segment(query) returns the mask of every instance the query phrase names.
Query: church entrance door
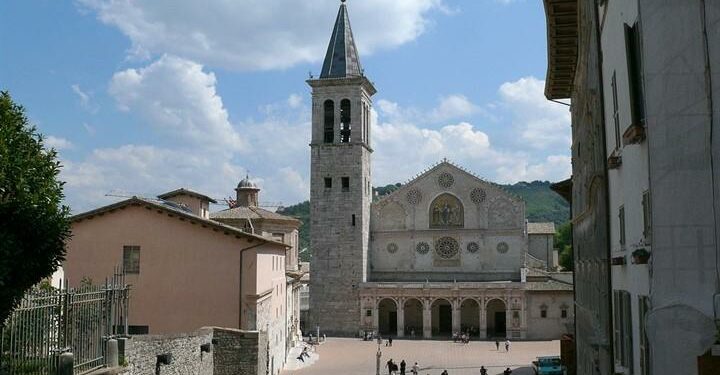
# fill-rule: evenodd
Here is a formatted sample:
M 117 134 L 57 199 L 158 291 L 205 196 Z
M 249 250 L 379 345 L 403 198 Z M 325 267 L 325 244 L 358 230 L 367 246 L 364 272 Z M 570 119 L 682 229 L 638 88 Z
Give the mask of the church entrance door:
M 432 334 L 435 336 L 451 336 L 452 332 L 452 307 L 449 301 L 442 298 L 439 298 L 433 302 L 431 309 L 432 327 Z
M 486 307 L 487 315 L 487 338 L 506 338 L 506 306 L 504 301 L 497 299 L 493 299 L 487 303 Z
M 479 305 L 477 301 L 473 299 L 469 298 L 462 301 L 461 306 L 460 318 L 461 322 L 460 323 L 461 331 L 465 333 L 469 333 L 471 336 L 475 337 L 479 335 L 480 318 L 479 313 L 480 315 Z
M 410 298 L 405 302 L 404 309 L 405 336 L 411 338 L 422 337 L 423 333 L 423 305 L 418 299 Z

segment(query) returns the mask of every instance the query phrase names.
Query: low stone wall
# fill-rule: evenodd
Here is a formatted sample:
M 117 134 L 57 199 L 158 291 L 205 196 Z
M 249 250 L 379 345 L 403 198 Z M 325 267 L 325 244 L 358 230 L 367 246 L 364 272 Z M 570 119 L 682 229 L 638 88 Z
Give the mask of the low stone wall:
M 188 374 L 213 375 L 213 354 L 201 352 L 201 345 L 212 343 L 213 329 L 209 328 L 204 328 L 193 333 L 170 335 L 143 335 L 133 336 L 127 342 L 125 356 L 128 364 L 127 369 L 127 375 L 156 374 L 157 355 L 169 353 L 173 356 L 170 365 L 160 365 L 160 375 L 177 375 Z
M 213 336 L 214 341 L 214 375 L 234 375 L 238 374 L 249 375 L 258 375 L 266 373 L 267 365 L 267 334 L 256 331 L 244 331 L 232 329 L 215 328 Z
M 134 336 L 127 341 L 125 356 L 127 363 L 123 375 L 139 375 L 156 374 L 157 355 L 170 354 L 172 359 L 170 364 L 160 366 L 160 375 L 182 375 L 186 374 L 209 375 L 258 375 L 265 374 L 268 365 L 267 352 L 267 335 L 260 332 L 212 327 L 208 327 L 189 334 L 159 335 L 140 335 Z M 203 352 L 200 346 L 210 344 L 210 352 Z

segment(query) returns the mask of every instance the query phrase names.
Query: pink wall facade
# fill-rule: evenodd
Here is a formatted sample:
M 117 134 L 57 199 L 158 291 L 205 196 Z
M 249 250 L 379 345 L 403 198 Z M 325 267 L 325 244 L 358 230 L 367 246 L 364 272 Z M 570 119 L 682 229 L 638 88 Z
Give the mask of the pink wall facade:
M 261 244 L 260 240 L 234 235 L 185 219 L 164 210 L 137 205 L 129 205 L 115 211 L 74 222 L 72 228 L 73 237 L 67 242 L 67 259 L 63 266 L 71 286 L 77 285 L 84 276 L 98 283 L 113 272 L 113 267 L 123 265 L 123 245 L 140 246 L 140 273 L 127 275 L 127 280 L 132 286 L 129 325 L 149 326 L 149 333 L 166 333 L 189 332 L 204 326 L 216 326 L 241 329 L 240 295 L 241 273 L 243 277 L 242 287 L 246 296 L 255 295 L 272 286 L 280 271 L 267 266 L 266 253 L 284 254 L 285 247 L 268 242 L 256 249 L 247 251 L 244 257 L 245 267 L 240 271 L 240 254 L 242 249 Z M 255 259 L 258 253 L 262 256 L 260 260 Z M 285 298 L 272 298 L 283 302 Z

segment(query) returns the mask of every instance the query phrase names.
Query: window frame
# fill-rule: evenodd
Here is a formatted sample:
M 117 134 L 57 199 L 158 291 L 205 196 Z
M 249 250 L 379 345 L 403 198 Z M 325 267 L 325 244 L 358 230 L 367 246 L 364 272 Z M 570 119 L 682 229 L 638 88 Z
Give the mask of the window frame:
M 350 190 L 350 178 L 347 176 L 343 177 L 341 177 L 341 191 L 344 192 L 349 192 Z
M 618 92 L 617 87 L 617 78 L 616 71 L 613 72 L 611 79 L 611 85 L 613 118 L 615 141 L 615 150 L 620 149 L 621 143 L 620 123 L 619 114 Z
M 140 256 L 141 246 L 137 245 L 123 245 L 123 274 L 140 274 Z M 136 253 L 135 259 L 131 259 L 132 255 Z

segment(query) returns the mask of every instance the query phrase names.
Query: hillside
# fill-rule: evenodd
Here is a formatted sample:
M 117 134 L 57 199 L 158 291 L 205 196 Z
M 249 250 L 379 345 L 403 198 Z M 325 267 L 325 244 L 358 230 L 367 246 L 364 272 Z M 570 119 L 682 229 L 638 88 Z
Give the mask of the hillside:
M 532 182 L 519 182 L 515 184 L 500 186 L 509 192 L 520 196 L 526 203 L 526 214 L 529 221 L 534 222 L 550 221 L 555 222 L 558 227 L 569 220 L 569 204 L 550 189 L 550 181 L 534 181 Z M 302 221 L 300 236 L 301 260 L 309 261 L 309 228 L 310 222 L 309 201 L 305 201 L 295 205 L 278 209 L 279 213 L 297 218 Z M 398 183 L 372 189 L 381 197 L 398 189 L 403 185 Z M 303 252 L 306 247 L 308 251 Z

